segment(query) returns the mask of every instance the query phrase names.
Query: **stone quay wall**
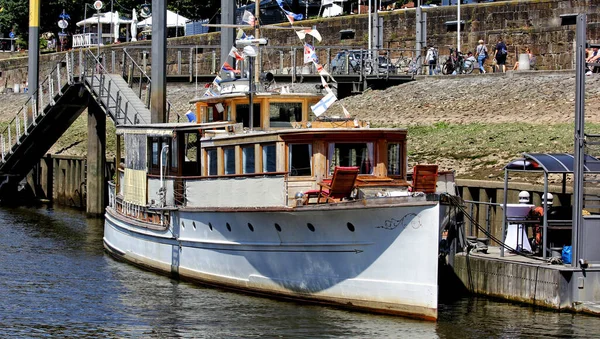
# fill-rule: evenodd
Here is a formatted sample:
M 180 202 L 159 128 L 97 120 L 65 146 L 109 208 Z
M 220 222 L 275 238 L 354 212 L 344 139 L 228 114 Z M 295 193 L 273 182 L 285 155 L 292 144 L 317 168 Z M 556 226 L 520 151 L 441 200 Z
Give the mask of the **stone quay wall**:
M 461 5 L 461 20 L 465 22 L 461 34 L 461 48 L 463 52 L 475 50 L 478 39 L 484 39 L 491 53 L 494 44 L 500 36 L 505 40 L 509 51 L 507 63 L 510 67 L 526 47 L 530 47 L 537 58 L 537 69 L 551 70 L 574 69 L 574 59 L 575 25 L 561 26 L 560 14 L 587 13 L 587 40 L 600 43 L 600 30 L 599 17 L 600 1 L 596 0 L 525 0 L 521 1 L 499 1 L 491 3 Z M 220 67 L 219 52 L 220 33 L 219 32 L 168 39 L 168 74 L 192 74 L 197 64 L 199 73 L 212 67 L 216 63 Z M 316 26 L 324 39 L 316 46 L 345 46 L 364 49 L 368 40 L 368 14 L 362 14 L 302 21 L 297 24 L 304 26 Z M 415 28 L 416 14 L 414 8 L 382 12 L 384 38 L 382 47 L 414 49 L 415 44 Z M 437 46 L 441 55 L 447 54 L 447 47 L 456 45 L 457 32 L 449 32 L 446 23 L 457 19 L 457 6 L 425 7 L 422 12 L 427 13 L 427 44 Z M 16 83 L 22 84 L 27 78 L 27 57 L 0 60 L 0 92 Z M 150 41 L 105 46 L 100 49 L 109 55 L 107 62 L 111 61 L 111 51 L 115 51 L 116 69 L 121 64 L 123 47 L 128 49 L 139 64 L 143 63 L 141 49 L 150 49 Z M 294 46 L 299 48 L 297 61 L 302 58 L 302 50 L 296 35 L 291 30 L 271 30 L 267 33 L 270 40 L 269 46 Z M 40 55 L 40 78 L 44 77 L 56 63 L 63 57 L 64 53 Z M 355 29 L 354 39 L 340 40 L 340 30 Z M 283 58 L 286 68 L 291 65 L 291 58 L 287 55 Z M 194 53 L 190 54 L 190 46 L 209 46 L 215 48 L 193 48 Z M 149 66 L 152 61 L 148 52 L 146 61 Z M 319 56 L 325 61 L 324 53 L 322 49 Z

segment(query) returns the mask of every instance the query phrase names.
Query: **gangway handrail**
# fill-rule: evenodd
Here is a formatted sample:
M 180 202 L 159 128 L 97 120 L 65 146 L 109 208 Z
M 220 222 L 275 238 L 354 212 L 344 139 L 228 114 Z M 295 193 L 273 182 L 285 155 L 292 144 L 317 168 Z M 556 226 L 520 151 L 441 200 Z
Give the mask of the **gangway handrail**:
M 148 88 L 151 88 L 151 78 L 146 72 L 135 60 L 127 51 L 127 48 L 123 48 L 123 53 L 124 59 L 123 57 L 122 75 L 124 79 L 126 74 L 127 68 L 127 60 L 130 60 L 132 65 L 136 68 L 145 79 L 145 81 L 149 84 Z M 168 100 L 166 102 L 167 106 L 167 110 L 166 119 L 168 123 L 172 106 L 172 104 Z M 146 107 L 150 110 L 150 105 L 149 94 L 146 101 Z M 175 112 L 177 116 L 177 122 L 179 122 L 183 119 L 179 113 Z M 141 88 L 139 92 L 140 100 L 141 98 Z M 141 79 L 140 81 L 140 89 L 141 87 Z
M 27 135 L 30 126 L 37 124 L 38 117 L 44 115 L 43 94 L 44 96 L 44 87 L 48 82 L 49 105 L 54 105 L 55 101 L 54 80 L 56 74 L 56 81 L 58 85 L 58 94 L 62 96 L 61 79 L 61 74 L 60 70 L 63 63 L 66 63 L 67 68 L 66 77 L 66 83 L 72 84 L 73 80 L 72 74 L 73 70 L 73 59 L 72 52 L 67 52 L 56 64 L 56 65 L 33 92 L 33 93 L 20 108 L 16 115 L 10 120 L 5 128 L 0 133 L 0 161 L 4 163 L 8 155 L 12 154 L 14 145 L 20 144 L 20 139 L 22 135 Z
M 99 59 L 97 55 L 95 55 L 91 49 L 86 49 L 86 64 L 84 68 L 84 78 L 88 76 L 92 78 L 92 83 L 90 84 L 93 88 L 93 83 L 96 75 L 95 70 L 97 65 L 100 68 L 101 72 L 99 81 L 102 82 L 99 84 L 100 88 L 98 95 L 101 98 L 103 90 L 107 92 L 107 98 L 106 109 L 111 115 L 116 125 L 118 122 L 119 113 L 122 113 L 125 120 L 132 124 L 136 124 L 136 119 L 140 119 L 144 123 L 148 123 L 143 117 L 138 110 L 132 107 L 135 111 L 133 121 L 129 118 L 127 110 L 122 109 L 118 98 L 113 97 L 110 91 L 110 86 L 115 86 L 117 89 L 117 93 L 123 92 L 123 89 L 119 87 L 116 83 L 110 82 L 108 89 L 103 87 L 104 78 L 104 74 L 108 74 L 107 70 Z M 91 70 L 91 75 L 87 73 L 89 68 L 87 62 L 90 56 L 94 62 L 94 64 Z M 113 117 L 110 107 L 110 99 L 116 104 L 115 108 L 117 111 Z

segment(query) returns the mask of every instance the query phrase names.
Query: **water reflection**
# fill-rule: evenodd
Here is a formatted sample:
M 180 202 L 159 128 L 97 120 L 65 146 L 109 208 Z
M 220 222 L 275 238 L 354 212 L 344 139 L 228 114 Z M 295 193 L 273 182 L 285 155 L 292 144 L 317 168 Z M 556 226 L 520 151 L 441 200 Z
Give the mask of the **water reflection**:
M 183 283 L 118 262 L 104 254 L 102 246 L 103 222 L 71 210 L 18 208 L 0 210 L 0 337 L 66 337 L 221 338 L 281 337 L 286 338 L 395 338 L 546 337 L 600 337 L 600 318 L 553 312 L 480 298 L 460 298 L 440 304 L 438 323 L 347 311 L 327 307 L 266 299 Z

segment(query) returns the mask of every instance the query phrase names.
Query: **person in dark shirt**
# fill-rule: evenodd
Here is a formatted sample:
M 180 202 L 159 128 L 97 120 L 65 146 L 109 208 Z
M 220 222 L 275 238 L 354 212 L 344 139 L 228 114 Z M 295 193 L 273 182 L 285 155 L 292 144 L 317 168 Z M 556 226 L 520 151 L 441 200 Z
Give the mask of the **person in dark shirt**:
M 495 50 L 495 56 L 496 62 L 501 72 L 505 73 L 506 71 L 506 67 L 507 47 L 503 41 L 502 38 L 499 38 Z

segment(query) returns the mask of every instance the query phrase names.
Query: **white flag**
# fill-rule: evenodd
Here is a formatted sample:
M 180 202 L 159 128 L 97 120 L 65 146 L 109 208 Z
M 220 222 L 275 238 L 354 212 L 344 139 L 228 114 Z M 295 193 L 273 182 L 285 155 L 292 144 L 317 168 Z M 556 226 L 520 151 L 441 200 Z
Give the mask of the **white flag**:
M 322 41 L 322 38 L 319 32 L 315 29 L 308 29 L 304 30 L 297 30 L 296 33 L 301 40 L 304 40 L 306 36 L 306 34 L 310 35 L 314 37 L 320 42 Z
M 246 10 L 245 9 L 242 19 L 242 21 L 247 23 L 251 26 L 255 26 L 256 19 L 254 15 L 250 12 Z
M 326 96 L 321 99 L 318 103 L 310 107 L 313 112 L 317 117 L 324 113 L 337 99 L 335 95 L 331 92 L 329 92 Z

